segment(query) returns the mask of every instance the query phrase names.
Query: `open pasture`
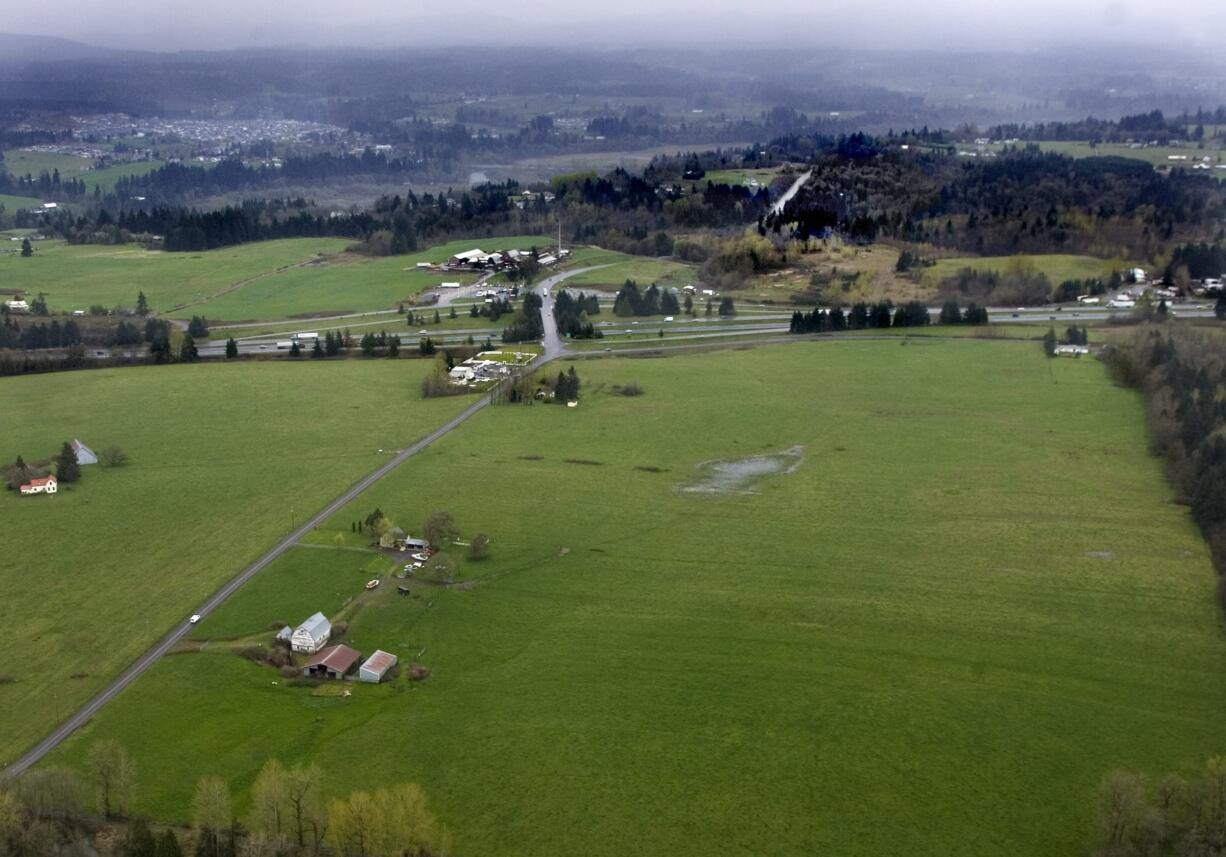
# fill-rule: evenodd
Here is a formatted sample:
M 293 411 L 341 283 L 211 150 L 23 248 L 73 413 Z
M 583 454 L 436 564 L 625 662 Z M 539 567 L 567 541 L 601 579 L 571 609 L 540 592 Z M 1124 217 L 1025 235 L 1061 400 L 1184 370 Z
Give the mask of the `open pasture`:
M 467 397 L 422 401 L 417 390 L 428 361 L 348 360 L 134 367 L 0 379 L 0 461 L 10 463 L 20 454 L 30 463 L 55 455 L 63 441 L 78 438 L 98 452 L 114 444 L 128 454 L 129 464 L 120 467 L 84 466 L 81 481 L 52 496 L 25 497 L 0 491 L 6 561 L 0 564 L 0 585 L 9 629 L 9 663 L 0 673 L 14 680 L 0 684 L 0 763 L 11 760 L 99 689 L 214 590 L 309 515 L 381 463 L 392 450 L 409 444 L 467 404 Z
M 580 405 L 491 407 L 384 480 L 312 536 L 312 543 L 354 546 L 350 524 L 378 506 L 411 533 L 432 510 L 451 510 L 465 535 L 490 534 L 490 557 L 461 561 L 454 587 L 413 583 L 407 598 L 385 583 L 349 618 L 348 640 L 366 654 L 380 646 L 433 669 L 427 682 L 352 686 L 352 696 L 322 699 L 227 651 L 168 657 L 52 757 L 79 765 L 94 740 L 115 736 L 133 752 L 141 773 L 135 810 L 166 819 L 186 819 L 193 781 L 204 773 L 228 777 L 245 812 L 248 788 L 267 757 L 320 763 L 332 794 L 404 781 L 420 782 L 463 853 L 490 855 L 651 854 L 1040 855 L 1080 853 L 1086 843 L 1098 779 L 1115 767 L 1154 773 L 1195 768 L 1223 746 L 1226 660 L 1207 549 L 1149 454 L 1139 398 L 1112 385 L 1097 361 L 1047 361 L 1035 343 L 841 340 L 649 360 L 576 361 L 583 389 Z M 259 629 L 315 605 L 328 610 L 360 574 L 342 549 L 329 576 L 318 548 L 296 552 L 235 598 L 229 632 Z M 628 382 L 642 386 L 639 397 L 616 394 Z
M 0 257 L 0 283 L 33 294 L 45 292 L 52 311 L 83 309 L 93 304 L 134 308 L 138 292 L 143 291 L 153 312 L 184 319 L 200 314 L 214 321 L 270 320 L 391 309 L 401 302 L 409 303 L 423 291 L 446 281 L 470 283 L 474 275 L 417 270 L 417 261 L 445 262 L 450 255 L 477 246 L 493 250 L 546 244 L 545 239 L 520 236 L 452 242 L 405 256 L 373 257 L 344 251 L 353 242 L 341 238 L 289 239 L 253 243 L 196 253 L 152 251 L 133 245 L 117 247 L 40 242 L 33 258 Z

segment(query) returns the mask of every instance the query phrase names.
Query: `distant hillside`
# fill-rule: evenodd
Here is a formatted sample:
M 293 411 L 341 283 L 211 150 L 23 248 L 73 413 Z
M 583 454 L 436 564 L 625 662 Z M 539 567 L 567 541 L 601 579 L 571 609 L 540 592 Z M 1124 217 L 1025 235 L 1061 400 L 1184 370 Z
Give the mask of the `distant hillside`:
M 33 61 L 51 61 L 56 62 L 115 57 L 127 52 L 100 47 L 53 36 L 0 33 L 0 64 L 20 64 Z

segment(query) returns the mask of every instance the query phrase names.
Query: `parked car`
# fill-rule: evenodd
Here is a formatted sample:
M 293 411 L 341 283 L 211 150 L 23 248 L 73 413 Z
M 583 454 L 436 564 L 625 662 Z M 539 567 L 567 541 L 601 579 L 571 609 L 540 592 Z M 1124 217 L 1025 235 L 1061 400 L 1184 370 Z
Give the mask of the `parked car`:
M 365 587 L 367 590 L 371 590 L 379 586 L 380 580 L 376 578 L 369 581 L 368 582 Z

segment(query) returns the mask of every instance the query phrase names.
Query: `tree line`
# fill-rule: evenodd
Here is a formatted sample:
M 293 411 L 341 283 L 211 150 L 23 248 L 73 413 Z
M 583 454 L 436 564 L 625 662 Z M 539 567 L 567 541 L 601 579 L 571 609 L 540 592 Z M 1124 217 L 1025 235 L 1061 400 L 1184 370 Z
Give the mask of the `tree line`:
M 1169 773 L 1156 781 L 1148 781 L 1139 774 L 1121 770 L 1111 771 L 1101 779 L 1096 798 L 1095 837 L 1090 853 L 1095 857 L 1214 857 L 1226 851 L 1226 758 L 1214 757 L 1192 779 Z
M 914 301 L 896 306 L 889 300 L 874 304 L 856 303 L 846 313 L 842 307 L 816 307 L 810 312 L 794 311 L 789 326 L 789 334 L 803 334 L 897 327 L 917 327 L 930 325 L 931 319 L 928 307 L 924 302 Z M 979 309 L 973 306 L 966 308 L 970 318 L 978 318 Z M 956 323 L 984 323 L 977 321 L 967 321 L 968 315 L 961 314 L 962 321 Z
M 1226 340 L 1220 331 L 1174 325 L 1147 325 L 1119 338 L 1107 352 L 1107 362 L 1119 382 L 1140 389 L 1144 395 L 1153 451 L 1167 459 L 1167 472 L 1176 490 L 1178 500 L 1190 506 L 1192 516 L 1205 536 L 1219 573 L 1226 573 L 1226 432 L 1226 385 L 1220 368 L 1226 363 Z M 1226 607 L 1226 582 L 1219 589 Z
M 582 292 L 572 295 L 568 290 L 562 289 L 554 300 L 554 314 L 556 327 L 560 335 L 573 339 L 594 339 L 603 338 L 603 333 L 593 325 L 589 317 L 601 314 L 598 296 L 594 294 L 588 295 Z
M 613 313 L 620 317 L 667 315 L 680 315 L 681 306 L 674 290 L 665 288 L 661 289 L 655 282 L 642 291 L 634 279 L 627 279 L 617 293 L 613 307 Z
M 540 340 L 544 335 L 544 330 L 541 312 L 543 305 L 543 300 L 540 295 L 532 291 L 527 291 L 522 297 L 520 309 L 514 314 L 512 322 L 503 331 L 501 340 L 505 343 L 526 342 Z
M 0 853 L 17 857 L 100 853 L 124 857 L 277 857 L 437 857 L 450 849 L 450 834 L 431 811 L 421 787 L 410 783 L 328 797 L 326 774 L 314 763 L 287 767 L 273 757 L 264 764 L 251 787 L 250 810 L 240 818 L 227 780 L 209 774 L 198 779 L 190 804 L 190 829 L 164 827 L 156 834 L 146 820 L 130 812 L 138 780 L 137 765 L 123 745 L 112 739 L 101 739 L 90 746 L 81 770 L 62 767 L 39 767 L 0 787 Z

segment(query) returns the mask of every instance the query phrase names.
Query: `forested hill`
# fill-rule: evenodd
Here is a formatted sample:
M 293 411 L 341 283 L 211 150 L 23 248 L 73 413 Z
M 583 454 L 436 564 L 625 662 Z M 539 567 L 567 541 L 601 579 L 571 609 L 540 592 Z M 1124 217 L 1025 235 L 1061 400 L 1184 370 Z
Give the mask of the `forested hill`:
M 1031 252 L 1063 252 L 1141 258 L 1153 256 L 1161 244 L 1172 240 L 1201 241 L 1218 239 L 1226 209 L 1226 183 L 1178 169 L 1165 176 L 1143 161 L 1116 157 L 1074 159 L 1029 147 L 1007 151 L 999 157 L 969 161 L 938 152 L 909 150 L 864 136 L 838 153 L 819 158 L 811 178 L 771 226 L 796 223 L 799 234 L 810 235 L 831 229 L 861 241 L 887 237 L 991 255 Z

